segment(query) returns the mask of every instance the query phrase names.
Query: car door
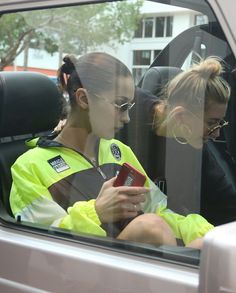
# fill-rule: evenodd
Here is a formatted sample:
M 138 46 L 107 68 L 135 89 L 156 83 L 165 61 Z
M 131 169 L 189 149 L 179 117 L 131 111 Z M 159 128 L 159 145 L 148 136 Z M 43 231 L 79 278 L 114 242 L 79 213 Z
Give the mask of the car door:
M 0 194 L 1 198 L 0 221 L 0 292 L 162 292 L 234 292 L 236 286 L 233 276 L 233 265 L 235 258 L 235 223 L 219 227 L 211 231 L 206 235 L 202 251 L 181 245 L 175 247 L 164 245 L 160 247 L 131 241 L 125 241 L 67 230 L 31 222 L 26 222 L 9 214 L 9 204 L 7 202 L 11 180 L 10 168 L 14 160 L 25 151 L 23 141 L 42 131 L 47 133 L 53 130 L 54 125 L 50 122 L 42 127 L 41 115 L 44 109 L 39 111 L 39 125 L 35 126 L 35 131 L 28 132 L 29 124 L 35 121 L 35 116 L 19 103 L 14 117 L 11 112 L 11 104 L 3 103 L 5 96 L 11 101 L 12 94 L 9 88 L 5 93 L 5 79 L 1 79 L 0 126 L 2 154 L 1 159 L 2 169 Z M 0 44 L 1 60 L 3 76 L 7 70 L 11 73 L 19 72 L 20 79 L 23 71 L 41 73 L 55 80 L 57 68 L 63 54 L 70 51 L 78 55 L 88 50 L 98 50 L 112 54 L 127 64 L 136 78 L 136 85 L 150 66 L 161 66 L 176 67 L 184 69 L 191 63 L 193 51 L 201 50 L 197 53 L 219 55 L 223 58 L 235 53 L 234 31 L 232 27 L 234 21 L 232 9 L 235 5 L 233 1 L 209 1 L 211 6 L 206 1 L 172 1 L 171 6 L 169 1 L 105 1 L 66 1 L 55 0 L 39 1 L 2 1 L 0 5 L 2 26 L 0 33 L 3 40 Z M 147 146 L 148 142 L 139 132 L 139 119 L 135 124 L 121 139 L 136 151 L 138 156 L 138 145 L 143 142 Z M 23 53 L 16 54 L 8 63 L 4 63 L 16 44 L 15 39 L 22 37 L 19 33 L 21 27 L 32 29 L 33 33 L 18 49 Z M 196 189 L 185 204 L 194 203 L 195 213 L 200 211 L 199 189 L 201 181 L 194 181 Z M 20 98 L 26 96 L 26 102 L 34 96 L 36 105 L 37 92 L 27 90 L 27 85 L 22 82 Z M 195 26 L 194 17 L 205 12 L 211 20 L 206 24 Z M 153 152 L 147 151 L 144 158 L 153 169 L 157 163 L 154 158 Z M 185 181 L 174 182 L 172 189 L 185 185 Z M 51 112 L 55 111 L 45 98 L 45 105 Z M 19 133 L 19 124 L 15 121 L 21 121 L 23 130 Z M 191 166 L 191 162 L 186 155 L 186 166 Z M 201 166 L 202 161 L 197 153 L 198 162 Z M 7 125 L 6 120 L 13 121 L 12 125 Z M 201 170 L 196 168 L 197 175 L 201 175 Z M 64 95 L 65 103 L 69 102 L 68 97 Z M 73 52 L 81 44 L 81 50 Z M 174 170 L 171 162 L 168 170 Z M 157 31 L 157 22 L 161 29 Z M 21 120 L 17 120 L 17 111 Z M 78 32 L 78 41 L 75 37 Z M 134 19 L 130 17 L 132 12 Z

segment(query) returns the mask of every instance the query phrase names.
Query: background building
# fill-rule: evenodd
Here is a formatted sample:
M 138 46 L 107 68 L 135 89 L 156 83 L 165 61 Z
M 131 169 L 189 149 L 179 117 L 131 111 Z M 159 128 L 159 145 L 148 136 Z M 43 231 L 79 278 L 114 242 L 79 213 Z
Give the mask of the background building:
M 146 1 L 141 8 L 142 17 L 132 40 L 123 44 L 117 44 L 116 48 L 106 47 L 106 51 L 114 55 L 125 63 L 131 70 L 136 81 L 138 81 L 160 51 L 177 35 L 188 28 L 196 24 L 201 24 L 207 22 L 207 20 L 204 16 L 199 14 L 194 11 L 188 9 Z M 59 53 L 50 54 L 43 50 L 33 49 L 29 48 L 27 55 L 27 69 L 26 67 L 25 56 L 24 52 L 17 57 L 13 66 L 6 67 L 5 70 L 31 70 L 43 73 L 55 78 L 57 69 L 60 65 L 59 58 Z

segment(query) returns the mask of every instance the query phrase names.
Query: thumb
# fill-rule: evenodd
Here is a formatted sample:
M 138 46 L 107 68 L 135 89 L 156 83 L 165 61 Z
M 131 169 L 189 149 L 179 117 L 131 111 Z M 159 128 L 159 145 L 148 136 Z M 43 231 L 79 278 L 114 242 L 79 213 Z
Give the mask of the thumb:
M 105 182 L 108 184 L 106 185 L 113 186 L 114 182 L 115 181 L 117 177 L 115 177 L 117 176 L 113 177 Z
M 117 177 L 112 177 L 112 178 L 108 180 L 103 183 L 103 188 L 106 187 L 104 188 L 112 187 L 116 178 Z

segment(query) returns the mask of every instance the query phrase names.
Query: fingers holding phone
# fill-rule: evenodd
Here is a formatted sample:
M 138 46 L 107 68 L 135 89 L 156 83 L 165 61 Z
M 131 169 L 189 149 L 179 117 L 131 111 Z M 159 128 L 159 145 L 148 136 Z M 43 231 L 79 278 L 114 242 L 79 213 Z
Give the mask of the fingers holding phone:
M 139 172 L 138 177 L 139 178 L 135 177 L 136 171 L 130 173 L 130 166 L 127 173 L 127 166 L 125 166 L 125 173 L 122 168 L 118 176 L 111 179 L 104 183 L 96 200 L 95 207 L 97 213 L 102 223 L 114 222 L 119 220 L 137 216 L 141 209 L 141 203 L 145 201 L 146 197 L 146 193 L 150 190 L 147 188 L 142 186 L 147 178 L 143 174 Z M 131 183 L 136 184 L 136 186 L 130 185 L 132 186 L 119 186 L 118 183 L 127 182 Z M 128 176 L 131 179 L 127 179 Z
M 142 211 L 141 210 L 141 205 L 140 203 L 145 201 L 146 197 L 145 195 L 147 191 L 147 189 L 145 189 L 144 193 L 138 193 L 140 192 L 140 188 L 138 188 L 144 186 L 146 180 L 146 176 L 139 171 L 128 163 L 124 163 L 122 166 L 120 171 L 114 183 L 114 186 L 124 186 L 124 189 L 120 189 L 120 191 L 125 191 L 127 195 L 128 194 L 132 196 L 133 197 L 130 197 L 131 208 L 132 212 L 134 210 L 138 212 Z M 125 190 L 125 186 L 136 186 L 137 188 L 138 189 L 127 189 Z
M 138 170 L 129 164 L 128 163 L 124 163 L 121 168 L 119 173 L 114 183 L 114 186 L 144 186 L 146 180 L 146 176 L 143 174 Z

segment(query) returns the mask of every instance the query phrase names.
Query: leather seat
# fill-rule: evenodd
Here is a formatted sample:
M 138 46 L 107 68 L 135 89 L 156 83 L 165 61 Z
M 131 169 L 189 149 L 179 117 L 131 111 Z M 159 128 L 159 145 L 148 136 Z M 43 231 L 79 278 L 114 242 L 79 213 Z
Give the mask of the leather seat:
M 155 66 L 148 69 L 143 78 L 141 88 L 149 91 L 153 94 L 157 96 L 159 95 L 164 85 L 172 79 L 178 74 L 183 71 L 180 68 L 174 67 L 161 66 L 159 67 Z
M 38 133 L 49 131 L 55 127 L 60 117 L 62 101 L 61 95 L 55 83 L 46 76 L 42 74 L 31 72 L 0 72 L 0 200 L 1 214 L 12 215 L 9 204 L 9 196 L 12 180 L 10 169 L 15 160 L 28 149 L 25 145 L 25 139 L 33 137 Z

